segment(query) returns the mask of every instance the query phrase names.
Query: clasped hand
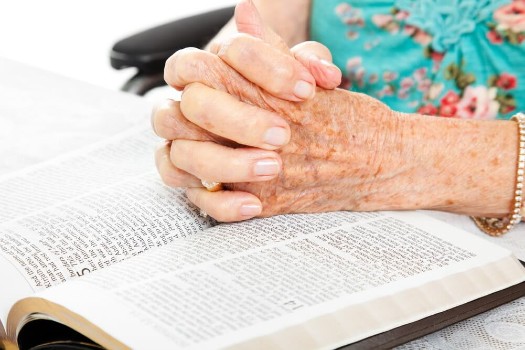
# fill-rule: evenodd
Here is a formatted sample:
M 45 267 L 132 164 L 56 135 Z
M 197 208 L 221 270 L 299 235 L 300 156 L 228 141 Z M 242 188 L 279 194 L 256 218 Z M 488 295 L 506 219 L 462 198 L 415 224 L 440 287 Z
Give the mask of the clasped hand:
M 397 193 L 388 190 L 398 173 L 408 170 L 409 165 L 400 165 L 403 149 L 397 141 L 399 125 L 404 119 L 380 102 L 368 96 L 337 89 L 342 74 L 331 62 L 330 51 L 320 44 L 308 41 L 291 49 L 273 32 L 264 26 L 253 4 L 246 1 L 237 6 L 235 18 L 239 33 L 225 40 L 211 45 L 211 50 L 185 49 L 177 52 L 166 63 L 165 78 L 169 85 L 183 91 L 180 102 L 170 100 L 157 107 L 152 114 L 153 127 L 157 134 L 168 141 L 156 152 L 156 164 L 162 179 L 169 187 L 186 187 L 189 200 L 219 221 L 239 221 L 257 216 L 342 210 L 374 210 L 394 207 Z M 200 179 L 225 183 L 225 191 L 210 192 L 203 188 Z

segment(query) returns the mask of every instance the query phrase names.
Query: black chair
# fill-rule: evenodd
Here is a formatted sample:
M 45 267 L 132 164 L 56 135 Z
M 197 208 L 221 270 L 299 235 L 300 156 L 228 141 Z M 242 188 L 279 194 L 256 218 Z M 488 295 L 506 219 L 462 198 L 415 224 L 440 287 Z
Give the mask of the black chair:
M 181 19 L 149 29 L 118 41 L 113 47 L 110 53 L 110 62 L 112 67 L 118 70 L 135 66 L 138 71 L 121 89 L 138 95 L 143 95 L 153 88 L 165 85 L 163 74 L 165 61 L 176 51 L 186 47 L 194 47 L 203 48 L 233 16 L 234 7 L 228 7 Z

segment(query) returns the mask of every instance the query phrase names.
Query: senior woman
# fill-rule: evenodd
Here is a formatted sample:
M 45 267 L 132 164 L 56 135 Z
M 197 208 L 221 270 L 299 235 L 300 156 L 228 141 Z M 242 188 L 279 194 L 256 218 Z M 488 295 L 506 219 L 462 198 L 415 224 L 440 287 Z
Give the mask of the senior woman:
M 183 91 L 181 102 L 168 101 L 155 109 L 152 118 L 156 133 L 169 141 L 156 152 L 157 166 L 163 180 L 170 186 L 187 188 L 188 199 L 219 221 L 238 221 L 254 217 L 288 213 L 351 210 L 362 211 L 432 209 L 471 215 L 487 233 L 499 235 L 507 231 L 520 220 L 525 155 L 525 120 L 519 115 L 512 121 L 505 121 L 525 106 L 525 0 L 440 1 L 424 0 L 370 1 L 313 0 L 267 1 L 243 1 L 237 6 L 235 20 L 239 34 L 231 35 L 231 24 L 212 43 L 208 51 L 188 49 L 177 52 L 166 62 L 165 79 L 172 86 Z M 334 89 L 340 83 L 341 73 L 331 62 L 333 54 L 336 65 L 344 70 L 343 89 Z M 225 184 L 217 191 L 212 187 L 215 183 Z M 435 118 L 427 114 L 455 118 Z

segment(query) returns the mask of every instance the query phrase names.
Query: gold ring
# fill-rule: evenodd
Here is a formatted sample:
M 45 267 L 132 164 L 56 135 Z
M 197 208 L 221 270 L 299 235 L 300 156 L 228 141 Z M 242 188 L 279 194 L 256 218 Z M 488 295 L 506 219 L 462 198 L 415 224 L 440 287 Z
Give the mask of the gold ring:
M 222 183 L 218 182 L 209 181 L 205 180 L 201 180 L 202 185 L 210 192 L 216 192 L 222 190 L 223 186 L 222 187 Z

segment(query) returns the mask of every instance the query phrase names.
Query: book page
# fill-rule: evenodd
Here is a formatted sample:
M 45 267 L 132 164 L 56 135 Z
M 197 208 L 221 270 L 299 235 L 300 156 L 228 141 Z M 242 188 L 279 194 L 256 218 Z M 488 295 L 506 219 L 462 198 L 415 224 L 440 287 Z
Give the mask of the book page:
M 152 170 L 153 164 L 152 150 L 159 139 L 151 132 L 149 127 L 136 127 L 116 135 L 106 140 L 25 169 L 0 176 L 0 226 L 40 211 L 45 208 L 71 200 L 81 195 L 109 186 Z M 21 272 L 25 266 L 24 260 L 26 254 L 19 248 L 14 249 L 1 247 L 5 250 L 11 250 L 8 254 L 12 259 L 7 259 L 0 253 L 0 278 L 5 281 L 10 281 L 8 285 L 2 283 L 0 289 L 0 324 L 7 316 L 7 310 L 11 302 L 34 291 L 32 284 Z M 29 143 L 27 147 L 38 147 Z M 12 264 L 13 259 L 19 261 Z
M 441 293 L 418 295 L 418 302 L 405 309 L 415 308 L 416 312 L 408 314 L 396 309 L 397 303 L 376 308 L 377 315 L 363 314 L 361 319 L 347 325 L 352 338 L 333 337 L 329 346 L 336 347 L 365 336 L 371 331 L 383 331 L 411 320 L 418 319 L 519 282 L 525 278 L 522 268 L 507 251 L 431 218 L 413 213 L 341 213 L 283 216 L 209 228 L 202 234 L 175 241 L 165 247 L 100 272 L 44 292 L 40 296 L 65 306 L 132 348 L 164 347 L 179 348 L 234 346 L 266 334 L 274 334 L 309 320 L 316 320 L 347 306 L 359 307 L 373 301 L 394 296 L 398 293 L 448 278 L 461 281 L 461 291 L 454 290 L 459 285 L 429 288 Z M 462 274 L 492 263 L 505 267 L 479 274 L 474 282 Z M 310 343 L 305 348 L 324 345 L 306 335 Z M 317 336 L 324 337 L 321 327 Z
M 115 91 L 65 77 L 58 74 L 0 57 L 0 175 L 10 173 L 84 147 L 111 137 L 138 124 L 148 125 L 151 112 L 151 102 L 139 96 L 119 91 Z
M 71 278 L 80 277 L 151 249 L 165 245 L 175 239 L 198 233 L 212 224 L 211 219 L 202 218 L 196 208 L 190 206 L 182 190 L 171 190 L 162 185 L 156 174 L 151 173 L 117 185 L 41 211 L 0 227 L 0 255 L 14 265 L 34 292 L 66 281 Z M 6 312 L 10 305 L 4 303 L 2 311 Z M 2 298 L 2 303 L 6 302 L 8 298 Z
M 150 130 L 143 127 L 128 130 L 101 143 L 94 144 L 79 151 L 73 152 L 16 172 L 0 176 L 0 223 L 2 224 L 42 209 L 115 184 L 152 170 L 154 166 L 153 150 L 159 140 Z
M 5 321 L 9 309 L 13 302 L 34 292 L 92 272 L 156 247 L 162 246 L 175 239 L 200 232 L 212 224 L 212 220 L 200 217 L 198 210 L 190 205 L 182 191 L 169 189 L 162 184 L 153 167 L 153 146 L 158 139 L 142 128 L 129 131 L 103 143 L 5 177 L 0 179 L 0 215 L 3 223 L 0 227 L 0 278 L 10 281 L 8 285 L 2 283 L 0 290 L 0 320 Z

